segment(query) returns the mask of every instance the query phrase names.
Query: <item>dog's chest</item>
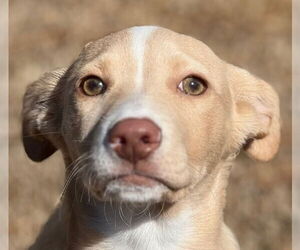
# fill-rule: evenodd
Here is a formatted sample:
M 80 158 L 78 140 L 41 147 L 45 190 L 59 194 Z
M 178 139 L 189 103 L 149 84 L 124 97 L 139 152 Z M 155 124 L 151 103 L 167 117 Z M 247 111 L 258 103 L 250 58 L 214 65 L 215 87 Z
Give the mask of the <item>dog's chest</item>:
M 191 230 L 190 229 L 190 223 L 186 214 L 181 214 L 183 215 L 177 217 L 170 220 L 150 220 L 141 224 L 135 228 L 131 228 L 123 232 L 119 232 L 92 246 L 86 248 L 83 250 L 170 250 L 168 249 L 176 250 L 182 248 L 178 247 L 183 245 L 184 241 Z

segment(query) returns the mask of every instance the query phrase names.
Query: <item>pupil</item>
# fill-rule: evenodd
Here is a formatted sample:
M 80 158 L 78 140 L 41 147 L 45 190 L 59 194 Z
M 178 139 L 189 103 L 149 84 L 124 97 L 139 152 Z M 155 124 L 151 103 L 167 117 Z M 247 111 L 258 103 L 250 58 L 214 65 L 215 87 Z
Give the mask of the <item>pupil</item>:
M 193 81 L 191 82 L 190 83 L 190 87 L 192 91 L 195 91 L 199 89 L 200 85 L 199 83 Z
M 89 86 L 90 90 L 93 90 L 91 91 L 101 88 L 101 82 L 100 82 L 96 80 L 92 80 L 89 82 Z

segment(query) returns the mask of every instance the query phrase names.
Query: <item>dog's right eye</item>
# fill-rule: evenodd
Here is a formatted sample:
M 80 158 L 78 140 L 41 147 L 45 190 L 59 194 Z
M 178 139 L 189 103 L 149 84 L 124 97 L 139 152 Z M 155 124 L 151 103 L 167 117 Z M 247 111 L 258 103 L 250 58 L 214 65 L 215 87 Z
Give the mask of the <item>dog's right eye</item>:
M 94 76 L 90 76 L 90 77 L 85 78 L 82 82 L 80 86 L 84 94 L 89 96 L 93 96 L 102 94 L 106 91 L 107 87 L 105 83 L 98 77 Z
M 195 77 L 186 77 L 186 78 L 182 80 L 178 86 L 178 89 L 184 93 L 188 95 L 190 95 L 197 96 L 202 94 L 206 91 L 207 87 L 206 81 L 203 79 Z

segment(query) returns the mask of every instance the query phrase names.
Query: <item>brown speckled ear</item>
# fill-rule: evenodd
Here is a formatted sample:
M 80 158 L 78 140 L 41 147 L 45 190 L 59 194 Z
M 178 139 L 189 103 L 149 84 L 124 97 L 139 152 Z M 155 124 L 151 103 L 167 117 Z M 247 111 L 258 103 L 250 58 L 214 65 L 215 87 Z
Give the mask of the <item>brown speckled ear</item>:
M 67 68 L 63 68 L 46 73 L 38 80 L 29 85 L 24 96 L 23 103 L 23 109 L 22 116 L 23 120 L 22 127 L 22 138 L 25 151 L 29 157 L 34 161 L 42 161 L 54 153 L 57 149 L 57 145 L 54 144 L 52 139 L 59 136 L 59 126 L 57 117 L 59 114 L 59 110 L 57 106 L 58 99 L 57 98 L 57 92 L 56 88 L 57 84 L 62 78 Z
M 232 142 L 234 148 L 242 147 L 249 156 L 257 160 L 266 161 L 272 159 L 277 152 L 279 147 L 280 137 L 280 122 L 279 99 L 277 94 L 269 84 L 244 70 L 232 65 L 228 65 L 227 72 L 227 76 L 233 97 L 234 109 Z

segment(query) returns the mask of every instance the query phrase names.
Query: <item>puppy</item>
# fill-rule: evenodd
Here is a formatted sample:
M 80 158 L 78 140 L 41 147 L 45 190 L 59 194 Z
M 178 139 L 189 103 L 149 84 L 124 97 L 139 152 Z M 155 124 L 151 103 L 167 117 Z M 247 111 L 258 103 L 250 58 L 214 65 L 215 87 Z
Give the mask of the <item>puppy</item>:
M 143 249 L 160 250 L 194 249 L 209 250 L 239 250 L 238 242 L 223 221 L 223 209 L 225 205 L 225 191 L 230 170 L 230 163 L 242 149 L 255 160 L 268 161 L 277 153 L 280 138 L 279 101 L 277 95 L 269 84 L 242 69 L 222 61 L 203 43 L 190 37 L 159 27 L 146 26 L 130 28 L 107 36 L 99 40 L 87 44 L 71 66 L 47 73 L 28 87 L 24 98 L 23 113 L 23 141 L 26 152 L 31 159 L 38 162 L 44 160 L 58 150 L 62 151 L 66 167 L 66 180 L 61 203 L 45 225 L 31 249 L 103 250 L 114 249 L 120 250 Z

